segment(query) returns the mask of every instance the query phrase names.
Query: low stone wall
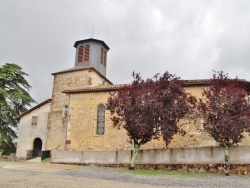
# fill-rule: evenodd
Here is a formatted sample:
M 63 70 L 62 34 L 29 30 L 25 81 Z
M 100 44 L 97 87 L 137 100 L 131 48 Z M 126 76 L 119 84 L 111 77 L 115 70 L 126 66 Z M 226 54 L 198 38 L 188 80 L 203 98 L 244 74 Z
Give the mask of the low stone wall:
M 224 164 L 224 155 L 223 148 L 219 147 L 201 147 L 199 148 L 183 148 L 161 149 L 157 149 L 139 150 L 137 162 L 139 164 Z M 62 151 L 52 150 L 51 153 L 51 158 L 52 162 L 63 163 L 82 163 L 89 164 L 93 163 L 104 164 L 129 164 L 132 156 L 132 150 L 110 151 Z M 250 146 L 239 146 L 237 147 L 232 147 L 228 150 L 230 155 L 229 160 L 230 164 L 250 164 Z
M 164 149 L 140 150 L 138 154 L 138 158 L 136 162 L 136 169 L 175 170 L 187 172 L 209 172 L 214 173 L 219 172 L 223 172 L 224 154 L 223 148 L 219 147 L 203 147 L 199 148 L 182 148 Z M 116 167 L 128 167 L 132 154 L 132 150 L 114 151 L 51 151 L 51 163 L 61 163 L 82 165 L 86 165 L 93 164 L 97 166 Z M 230 174 L 250 174 L 250 147 L 246 146 L 240 146 L 236 147 L 231 147 L 229 151 L 230 157 L 229 156 L 230 170 Z
M 17 159 L 20 160 L 25 160 L 33 158 L 32 157 L 33 150 L 21 149 L 17 149 L 16 154 Z

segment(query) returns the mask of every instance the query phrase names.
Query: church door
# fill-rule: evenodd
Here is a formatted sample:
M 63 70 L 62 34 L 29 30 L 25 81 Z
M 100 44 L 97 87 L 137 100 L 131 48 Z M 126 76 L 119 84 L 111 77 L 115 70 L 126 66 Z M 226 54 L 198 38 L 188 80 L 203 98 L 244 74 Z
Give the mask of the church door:
M 33 146 L 33 157 L 41 157 L 42 147 L 42 140 L 40 138 L 36 138 L 34 141 Z

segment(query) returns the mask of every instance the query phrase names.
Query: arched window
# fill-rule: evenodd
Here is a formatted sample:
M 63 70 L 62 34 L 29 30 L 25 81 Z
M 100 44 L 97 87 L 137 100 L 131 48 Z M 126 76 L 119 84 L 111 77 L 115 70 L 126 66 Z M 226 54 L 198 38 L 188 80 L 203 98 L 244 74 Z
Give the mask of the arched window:
M 78 56 L 78 63 L 81 62 L 83 62 L 83 59 L 84 47 L 82 46 L 79 47 Z
M 100 135 L 104 134 L 105 128 L 105 106 L 102 104 L 101 103 L 98 107 L 97 112 L 97 128 L 96 132 L 97 131 L 96 133 Z
M 89 61 L 90 47 L 91 46 L 87 45 L 85 47 L 84 58 L 84 62 L 88 62 Z
M 100 62 L 103 66 L 104 63 L 103 60 L 104 54 L 104 50 L 105 49 L 101 48 L 101 57 Z

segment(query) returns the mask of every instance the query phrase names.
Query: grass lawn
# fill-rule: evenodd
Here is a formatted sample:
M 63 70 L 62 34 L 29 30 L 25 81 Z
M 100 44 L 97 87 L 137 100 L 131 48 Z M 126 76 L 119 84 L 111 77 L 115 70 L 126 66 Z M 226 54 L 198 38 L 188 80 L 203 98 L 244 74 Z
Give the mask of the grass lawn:
M 47 158 L 43 160 L 41 161 L 47 163 L 51 162 L 51 158 Z
M 156 170 L 128 170 L 127 168 L 123 168 L 119 170 L 118 171 L 118 172 L 123 173 L 128 173 L 136 175 L 143 175 L 156 176 L 169 177 L 184 178 L 182 179 L 196 177 L 201 177 L 214 176 L 214 174 L 208 173 L 200 173 L 186 172 L 174 171 Z M 219 175 L 218 173 L 217 175 Z

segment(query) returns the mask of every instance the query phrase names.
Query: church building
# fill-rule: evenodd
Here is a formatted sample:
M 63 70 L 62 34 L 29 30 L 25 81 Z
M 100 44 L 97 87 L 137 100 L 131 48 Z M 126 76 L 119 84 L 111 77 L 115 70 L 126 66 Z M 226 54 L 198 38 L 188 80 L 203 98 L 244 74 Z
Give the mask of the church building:
M 110 112 L 106 109 L 106 105 L 110 92 L 114 92 L 123 85 L 115 85 L 105 77 L 108 63 L 107 56 L 109 49 L 108 45 L 103 41 L 91 38 L 84 40 L 76 41 L 74 45 L 76 52 L 75 60 L 73 68 L 53 73 L 54 78 L 52 94 L 52 97 L 25 112 L 18 117 L 19 123 L 19 130 L 16 157 L 26 159 L 38 156 L 41 156 L 42 152 L 55 150 L 64 151 L 104 151 L 127 150 L 133 149 L 133 145 L 128 142 L 128 137 L 125 130 L 114 128 L 110 116 Z M 216 145 L 215 141 L 205 134 L 201 134 L 199 129 L 202 129 L 202 120 L 198 119 L 184 124 L 180 127 L 188 133 L 184 135 L 176 135 L 168 147 L 172 148 L 210 146 Z M 210 80 L 202 79 L 200 80 L 187 80 L 185 87 L 186 91 L 198 97 L 201 97 L 201 89 L 207 86 Z M 142 147 L 142 149 L 157 149 L 166 148 L 165 144 L 161 138 L 160 140 L 153 140 Z M 250 138 L 243 140 L 243 145 L 250 145 Z

